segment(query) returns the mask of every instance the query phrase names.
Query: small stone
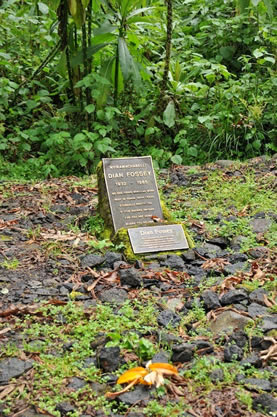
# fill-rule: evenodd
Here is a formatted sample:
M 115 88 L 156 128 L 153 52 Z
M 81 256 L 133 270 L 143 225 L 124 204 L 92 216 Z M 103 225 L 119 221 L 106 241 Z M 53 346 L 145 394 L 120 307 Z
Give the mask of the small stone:
M 128 298 L 128 293 L 123 289 L 117 288 L 113 288 L 111 289 L 105 290 L 100 293 L 99 296 L 100 301 L 109 303 L 118 304 L 123 304 Z
M 249 250 L 248 252 L 250 256 L 254 259 L 258 259 L 264 256 L 268 253 L 268 249 L 266 247 L 262 246 L 261 246 Z
M 153 363 L 168 363 L 169 361 L 169 353 L 164 351 L 161 351 L 154 355 L 151 361 Z
M 249 294 L 249 299 L 250 301 L 264 305 L 265 305 L 265 298 L 267 295 L 268 294 L 266 290 L 262 288 L 259 288 L 253 291 Z
M 85 381 L 82 379 L 77 377 L 73 377 L 70 382 L 67 386 L 67 388 L 69 388 L 75 391 L 80 389 L 82 388 L 86 385 L 86 381 Z
M 214 349 L 211 343 L 207 341 L 203 340 L 196 340 L 192 342 L 193 346 L 194 344 L 197 351 L 197 354 L 208 354 L 213 352 L 214 350 Z
M 222 296 L 220 300 L 222 305 L 229 305 L 235 303 L 239 303 L 244 300 L 246 300 L 248 299 L 248 295 L 246 291 L 244 290 L 239 290 L 231 290 L 226 293 Z
M 82 367 L 86 369 L 87 368 L 88 368 L 92 366 L 97 366 L 97 359 L 94 357 L 87 357 L 89 358 L 85 358 L 83 362 L 83 366 Z
M 246 312 L 248 311 L 247 307 L 242 304 L 238 303 L 234 304 L 233 303 L 233 307 L 237 310 Z
M 258 218 L 250 220 L 250 226 L 251 226 L 254 233 L 265 233 L 270 227 L 272 223 L 273 222 L 269 219 L 261 218 Z
M 6 359 L 0 361 L 0 383 L 7 383 L 10 379 L 15 378 L 20 376 L 29 370 L 33 367 L 33 361 L 24 361 L 15 357 L 10 358 Z
M 117 269 L 121 267 L 128 267 L 128 264 L 124 261 L 115 261 L 113 265 L 113 269 Z
M 181 271 L 185 271 L 186 270 L 184 261 L 181 256 L 175 255 L 169 255 L 165 262 L 165 265 L 169 268 L 173 270 Z
M 268 380 L 259 378 L 248 378 L 243 380 L 243 383 L 245 386 L 246 384 L 248 389 L 260 390 L 267 391 L 271 391 L 271 384 Z
M 257 397 L 253 399 L 253 409 L 257 411 L 261 411 L 259 410 L 265 411 L 273 416 L 276 411 L 277 413 L 277 399 L 272 396 L 269 394 L 262 394 L 257 396 Z
M 260 350 L 262 349 L 263 337 L 257 336 L 252 336 L 250 340 L 251 346 L 254 349 Z
M 144 267 L 144 265 L 142 261 L 140 260 L 136 260 L 134 264 L 134 267 L 137 269 L 143 269 Z M 130 414 L 129 415 L 130 417 Z
M 168 299 L 166 303 L 166 307 L 170 310 L 174 312 L 179 311 L 180 311 L 184 304 L 181 298 L 182 297 L 176 297 Z
M 138 385 L 140 386 L 136 386 L 134 390 L 129 392 L 124 393 L 120 395 L 119 394 L 118 400 L 130 406 L 134 405 L 134 404 L 142 406 L 145 406 L 150 400 L 150 392 L 149 388 L 143 385 Z
M 242 348 L 244 348 L 248 343 L 248 338 L 245 332 L 241 330 L 236 330 L 230 337 L 230 342 L 233 342 L 238 346 Z
M 187 263 L 189 263 L 195 260 L 196 256 L 194 250 L 192 249 L 188 249 L 187 251 L 183 252 L 181 256 L 183 260 Z
M 230 310 L 229 311 L 225 311 L 219 315 L 217 316 L 215 320 L 210 322 L 210 327 L 212 332 L 216 335 L 222 333 L 227 333 L 236 329 L 240 329 L 243 330 L 245 326 L 249 323 L 253 323 L 253 320 L 243 315 Z
M 215 237 L 213 238 L 208 240 L 208 243 L 213 244 L 218 246 L 222 249 L 226 249 L 227 248 L 229 244 L 229 240 L 227 238 L 223 237 Z
M 195 248 L 195 251 L 199 253 L 201 255 L 209 259 L 215 258 L 220 256 L 222 251 L 221 252 L 221 248 L 217 245 L 209 243 L 204 243 L 204 245 L 198 249 L 199 248 Z M 201 250 L 202 248 L 202 252 Z
M 217 294 L 214 292 L 210 290 L 208 290 L 203 292 L 201 297 L 204 303 L 204 306 L 207 311 L 214 309 L 221 307 L 221 305 Z
M 116 370 L 119 367 L 120 363 L 120 348 L 116 346 L 117 347 L 108 347 L 102 348 L 98 355 L 98 359 L 99 367 L 105 371 L 106 372 L 112 372 Z
M 101 265 L 105 260 L 105 258 L 103 256 L 94 254 L 90 254 L 81 258 L 81 265 L 83 268 L 88 267 L 92 268 L 96 266 Z
M 262 361 L 259 355 L 255 353 L 253 353 L 251 354 L 241 361 L 241 365 L 247 367 L 253 366 L 257 368 L 263 367 L 262 366 Z
M 239 262 L 232 264 L 228 264 L 224 266 L 223 271 L 224 274 L 227 275 L 234 275 L 238 272 L 241 271 L 245 271 L 249 270 L 249 265 L 245 262 Z
M 195 279 L 200 280 L 203 278 L 205 278 L 207 274 L 207 271 L 200 267 L 190 264 L 191 265 L 187 265 L 187 271 L 191 277 L 195 277 Z M 190 284 L 190 281 L 189 282 Z
M 267 316 L 263 318 L 263 322 L 261 326 L 260 326 L 263 331 L 266 332 L 277 329 L 277 315 L 273 316 Z
M 245 254 L 241 253 L 237 252 L 239 253 L 233 253 L 233 254 L 229 256 L 229 262 L 232 264 L 236 264 L 240 262 L 245 262 L 249 259 L 248 258 Z
M 56 406 L 56 410 L 60 412 L 62 417 L 65 416 L 69 415 L 69 413 L 73 413 L 75 410 L 73 406 L 68 402 L 62 402 Z
M 159 343 L 163 344 L 164 345 L 170 345 L 178 343 L 182 343 L 183 339 L 173 334 L 169 333 L 162 332 L 158 332 L 158 337 Z
M 114 267 L 114 263 L 117 262 L 122 261 L 122 255 L 121 253 L 111 252 L 106 252 L 105 255 L 105 262 L 108 267 L 112 268 Z
M 210 377 L 212 381 L 213 382 L 222 382 L 224 379 L 224 373 L 222 369 L 219 368 L 214 370 L 210 373 Z
M 234 161 L 228 160 L 218 160 L 214 162 L 216 163 L 215 164 L 222 168 L 229 168 L 233 166 L 234 165 Z
M 170 326 L 173 327 L 177 327 L 181 320 L 181 319 L 177 314 L 170 310 L 163 310 L 159 315 L 157 319 L 159 325 L 166 327 Z
M 107 386 L 104 384 L 102 384 L 96 381 L 90 383 L 90 388 L 95 392 L 98 394 L 102 394 L 106 392 L 107 390 Z
M 262 306 L 261 305 L 254 302 L 248 306 L 248 312 L 251 317 L 254 318 L 261 316 L 266 316 L 264 315 L 268 314 L 268 311 L 266 307 Z
M 195 346 L 193 344 L 187 343 L 182 343 L 184 344 L 177 345 L 173 345 L 172 348 L 173 353 L 171 358 L 172 362 L 179 362 L 183 363 L 188 362 L 193 359 L 193 354 L 195 350 Z
M 139 272 L 134 268 L 128 268 L 126 269 L 121 269 L 118 271 L 120 278 L 120 282 L 122 286 L 126 285 L 133 288 L 137 288 L 142 286 L 142 278 Z
M 230 345 L 224 348 L 224 358 L 225 362 L 231 362 L 235 360 L 241 360 L 243 356 L 243 350 L 239 347 L 236 345 Z
M 233 238 L 230 243 L 230 248 L 234 250 L 239 250 L 244 242 L 245 242 L 246 238 L 245 236 L 237 236 Z

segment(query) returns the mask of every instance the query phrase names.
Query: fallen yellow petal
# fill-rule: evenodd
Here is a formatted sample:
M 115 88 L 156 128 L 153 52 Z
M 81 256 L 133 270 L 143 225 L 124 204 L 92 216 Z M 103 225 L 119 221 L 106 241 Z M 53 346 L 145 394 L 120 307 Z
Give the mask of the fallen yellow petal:
M 176 367 L 167 363 L 152 363 L 148 365 L 148 368 L 152 371 L 156 371 L 163 374 L 168 375 L 178 375 L 178 371 Z
M 130 382 L 138 379 L 145 376 L 148 373 L 146 369 L 142 367 L 135 367 L 137 368 L 133 368 L 127 371 L 120 376 L 117 381 L 117 384 L 121 384 Z

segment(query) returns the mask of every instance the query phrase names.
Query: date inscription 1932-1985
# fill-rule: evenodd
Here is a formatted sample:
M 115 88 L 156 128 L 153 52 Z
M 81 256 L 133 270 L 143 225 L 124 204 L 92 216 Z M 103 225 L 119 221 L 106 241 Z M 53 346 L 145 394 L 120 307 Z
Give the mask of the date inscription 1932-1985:
M 106 186 L 115 232 L 122 227 L 126 228 L 153 222 L 153 216 L 163 218 L 161 206 L 155 177 L 153 169 L 152 159 L 149 155 L 144 157 L 124 158 L 117 158 L 113 159 L 107 158 L 103 158 L 103 167 Z

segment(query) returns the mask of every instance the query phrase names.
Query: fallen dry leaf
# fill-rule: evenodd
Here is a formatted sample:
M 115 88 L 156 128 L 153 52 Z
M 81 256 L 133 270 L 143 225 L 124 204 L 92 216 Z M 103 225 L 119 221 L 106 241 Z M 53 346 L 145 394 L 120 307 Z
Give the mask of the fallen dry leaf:
M 229 263 L 226 259 L 222 258 L 212 258 L 214 259 L 209 259 L 202 264 L 201 268 L 206 269 L 212 269 L 218 271 L 222 271 L 225 265 L 229 264 Z

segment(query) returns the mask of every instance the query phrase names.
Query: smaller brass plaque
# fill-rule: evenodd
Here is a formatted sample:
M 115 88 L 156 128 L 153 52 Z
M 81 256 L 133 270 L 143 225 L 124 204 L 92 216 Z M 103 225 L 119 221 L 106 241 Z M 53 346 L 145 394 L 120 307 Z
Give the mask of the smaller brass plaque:
M 141 227 L 128 229 L 128 231 L 133 250 L 133 252 L 137 254 L 142 253 L 156 252 L 160 252 L 183 249 L 188 249 L 189 247 L 182 226 L 177 224 L 173 225 L 164 225 L 145 227 Z

